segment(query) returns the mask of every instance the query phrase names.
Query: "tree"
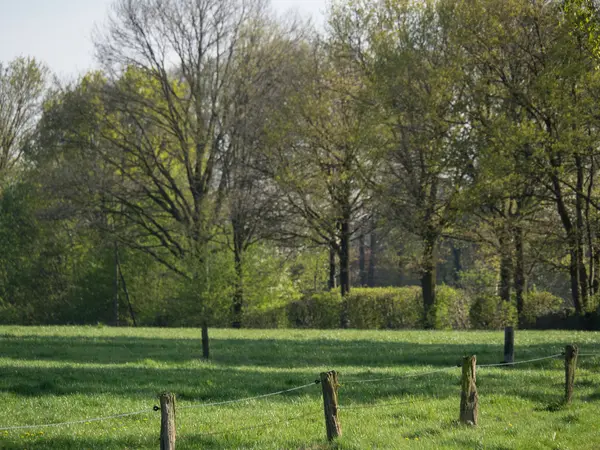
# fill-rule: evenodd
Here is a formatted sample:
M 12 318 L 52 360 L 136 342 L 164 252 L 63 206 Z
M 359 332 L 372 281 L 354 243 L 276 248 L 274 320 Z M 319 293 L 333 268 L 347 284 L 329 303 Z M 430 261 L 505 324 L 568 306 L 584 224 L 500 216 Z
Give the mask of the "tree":
M 32 136 L 40 110 L 40 106 L 45 87 L 48 70 L 33 58 L 18 58 L 5 65 L 0 62 L 0 188 L 12 178 L 15 169 L 21 158 L 25 145 Z
M 337 22 L 353 24 L 341 37 L 347 51 L 358 63 L 369 81 L 372 103 L 377 106 L 381 123 L 385 124 L 387 162 L 380 177 L 389 218 L 420 238 L 422 245 L 420 268 L 426 320 L 435 302 L 437 253 L 442 234 L 456 218 L 456 200 L 462 189 L 469 181 L 469 172 L 472 150 L 468 143 L 469 129 L 464 117 L 463 76 L 460 53 L 448 37 L 449 31 L 454 25 L 451 10 L 442 2 L 428 2 L 422 3 L 395 1 L 382 4 L 368 4 L 364 1 L 340 10 L 341 17 Z
M 95 38 L 98 57 L 105 67 L 107 77 L 81 87 L 69 114 L 80 115 L 81 120 L 62 120 L 65 132 L 81 153 L 92 153 L 103 169 L 103 177 L 88 185 L 94 191 L 91 196 L 107 215 L 127 230 L 118 234 L 120 241 L 132 248 L 146 252 L 190 282 L 195 283 L 199 269 L 214 249 L 214 239 L 218 231 L 226 190 L 225 172 L 230 165 L 236 140 L 237 113 L 247 101 L 236 83 L 243 75 L 235 72 L 244 68 L 239 62 L 248 43 L 263 32 L 264 6 L 258 2 L 203 0 L 194 2 L 183 0 L 123 0 L 116 3 L 107 29 Z M 190 255 L 199 257 L 198 264 L 187 265 Z M 72 123 L 82 124 L 84 128 L 72 129 Z M 203 323 L 205 338 L 209 317 Z M 199 295 L 199 303 L 211 300 Z M 196 310 L 210 311 L 207 305 Z
M 356 232 L 370 223 L 367 205 L 373 193 L 368 179 L 377 169 L 378 140 L 371 113 L 354 100 L 362 91 L 361 81 L 351 67 L 336 59 L 324 48 L 316 44 L 308 55 L 302 75 L 295 81 L 293 94 L 287 99 L 285 113 L 281 115 L 276 138 L 278 144 L 271 156 L 269 165 L 273 168 L 273 177 L 284 194 L 291 214 L 297 218 L 294 224 L 287 222 L 281 232 L 283 236 L 300 238 L 328 248 L 337 255 L 340 265 L 340 289 L 343 297 L 351 288 L 350 271 L 350 242 L 358 236 Z M 330 288 L 335 274 L 333 269 L 330 275 Z M 346 325 L 344 317 L 341 322 Z

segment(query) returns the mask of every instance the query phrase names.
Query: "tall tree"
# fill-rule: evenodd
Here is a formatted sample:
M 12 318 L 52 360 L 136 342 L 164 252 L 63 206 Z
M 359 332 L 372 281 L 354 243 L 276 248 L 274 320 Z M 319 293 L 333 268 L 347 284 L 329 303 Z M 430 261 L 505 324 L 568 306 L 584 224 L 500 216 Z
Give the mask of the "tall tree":
M 339 258 L 340 288 L 343 297 L 349 292 L 351 286 L 350 273 L 350 241 L 357 237 L 356 231 L 369 225 L 368 204 L 372 196 L 369 178 L 376 170 L 377 163 L 378 141 L 370 112 L 355 102 L 355 97 L 360 96 L 363 86 L 357 73 L 343 61 L 337 60 L 326 49 L 317 44 L 305 63 L 303 74 L 295 82 L 295 92 L 287 101 L 286 114 L 281 116 L 278 138 L 280 143 L 271 156 L 274 178 L 284 193 L 290 210 L 298 218 L 295 225 L 288 223 L 282 231 L 284 235 L 303 238 L 328 248 Z M 334 273 L 335 267 L 334 261 L 330 261 L 330 270 Z
M 47 69 L 33 58 L 18 58 L 6 64 L 0 63 L 0 188 L 10 180 L 13 171 L 20 160 L 26 143 L 31 138 L 38 118 L 41 112 L 40 108 L 48 73 Z

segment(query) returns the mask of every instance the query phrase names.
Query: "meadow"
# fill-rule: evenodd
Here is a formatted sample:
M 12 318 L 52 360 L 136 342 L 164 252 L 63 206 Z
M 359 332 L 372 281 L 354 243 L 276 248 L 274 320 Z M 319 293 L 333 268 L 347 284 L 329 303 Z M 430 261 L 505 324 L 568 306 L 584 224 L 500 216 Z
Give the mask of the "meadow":
M 388 448 L 583 449 L 600 447 L 600 356 L 584 356 L 579 359 L 573 404 L 566 406 L 560 403 L 564 392 L 564 363 L 561 357 L 507 367 L 480 367 L 476 376 L 480 401 L 480 423 L 476 428 L 459 424 L 460 370 L 456 365 L 464 355 L 476 354 L 479 364 L 493 364 L 503 360 L 503 332 L 308 330 L 212 330 L 212 360 L 202 361 L 199 329 L 146 329 L 95 327 L 22 327 L 4 326 L 0 328 L 0 428 L 82 421 L 57 427 L 0 430 L 0 449 L 158 449 L 160 413 L 152 410 L 160 392 L 168 391 L 177 394 L 177 448 L 344 449 Z M 561 353 L 566 344 L 575 343 L 585 355 L 600 355 L 600 333 L 555 331 L 516 331 L 515 358 L 520 361 Z M 323 370 L 339 371 L 342 437 L 332 444 L 326 442 L 320 386 L 316 384 L 280 395 L 215 406 L 204 406 L 209 403 L 256 396 L 312 383 Z M 131 412 L 141 413 L 97 422 L 90 419 Z

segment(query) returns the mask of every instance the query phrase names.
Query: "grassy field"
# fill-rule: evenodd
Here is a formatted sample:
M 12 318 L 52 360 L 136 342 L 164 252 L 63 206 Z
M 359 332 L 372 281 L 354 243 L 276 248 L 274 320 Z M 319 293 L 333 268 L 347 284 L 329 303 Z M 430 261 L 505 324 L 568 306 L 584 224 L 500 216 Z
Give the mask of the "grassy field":
M 392 448 L 579 449 L 600 448 L 600 356 L 580 357 L 573 404 L 565 408 L 560 403 L 564 389 L 564 365 L 561 358 L 508 367 L 478 369 L 480 425 L 474 428 L 457 424 L 460 393 L 458 368 L 419 377 L 360 383 L 356 381 L 414 374 L 455 366 L 462 356 L 476 353 L 480 364 L 500 362 L 502 358 L 503 332 L 482 332 L 263 330 L 212 330 L 212 362 L 202 362 L 198 329 L 115 329 L 104 327 L 4 327 L 0 327 L 0 428 L 81 420 L 152 409 L 163 390 L 177 393 L 177 449 L 218 448 L 341 449 Z M 123 449 L 158 448 L 160 412 L 148 411 L 138 415 L 52 427 L 0 431 L 0 449 Z M 203 403 L 256 396 L 313 382 L 321 371 L 334 369 L 340 372 L 340 416 L 344 436 L 331 446 L 326 443 L 320 389 L 318 385 L 277 396 L 226 405 L 202 407 Z M 568 343 L 577 343 L 583 353 L 600 354 L 600 334 L 583 332 L 544 332 L 516 331 L 516 360 L 523 360 L 560 353 Z

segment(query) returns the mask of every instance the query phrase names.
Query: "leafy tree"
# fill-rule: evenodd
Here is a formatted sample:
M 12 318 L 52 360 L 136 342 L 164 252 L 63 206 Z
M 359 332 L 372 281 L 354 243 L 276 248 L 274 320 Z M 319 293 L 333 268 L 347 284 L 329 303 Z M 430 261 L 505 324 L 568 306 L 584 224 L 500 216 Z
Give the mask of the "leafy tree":
M 30 58 L 18 58 L 5 65 L 0 62 L 0 187 L 6 184 L 14 175 L 14 171 L 21 158 L 25 146 L 31 138 L 40 112 L 40 105 L 45 89 L 48 72 L 46 68 L 34 59 Z

